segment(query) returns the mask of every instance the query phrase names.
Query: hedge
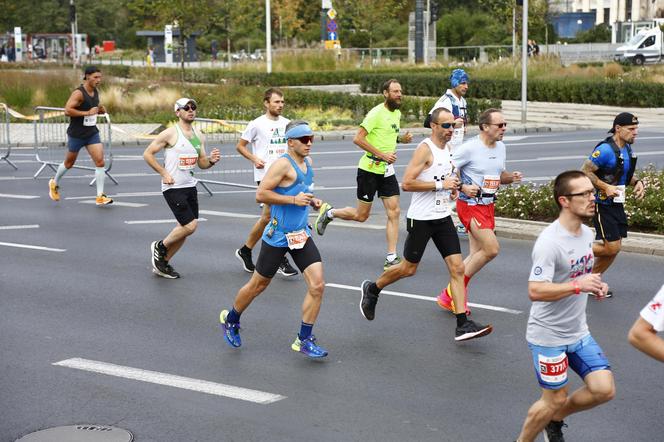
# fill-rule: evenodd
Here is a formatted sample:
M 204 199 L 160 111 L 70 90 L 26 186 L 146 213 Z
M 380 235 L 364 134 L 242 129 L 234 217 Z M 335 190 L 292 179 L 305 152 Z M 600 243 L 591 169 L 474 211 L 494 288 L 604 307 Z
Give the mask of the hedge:
M 658 107 L 664 103 L 664 84 L 603 79 L 593 80 L 570 79 L 564 80 L 539 80 L 529 80 L 527 93 L 529 100 L 535 101 L 594 104 L 619 106 Z M 503 100 L 521 100 L 521 81 L 517 79 L 496 79 L 476 78 L 471 81 L 468 96 L 476 98 L 493 98 Z M 446 76 L 423 73 L 414 73 L 398 78 L 406 94 L 421 96 L 438 96 L 449 87 Z M 378 93 L 384 80 L 383 75 L 367 74 L 362 77 L 360 84 L 362 91 L 368 93 Z

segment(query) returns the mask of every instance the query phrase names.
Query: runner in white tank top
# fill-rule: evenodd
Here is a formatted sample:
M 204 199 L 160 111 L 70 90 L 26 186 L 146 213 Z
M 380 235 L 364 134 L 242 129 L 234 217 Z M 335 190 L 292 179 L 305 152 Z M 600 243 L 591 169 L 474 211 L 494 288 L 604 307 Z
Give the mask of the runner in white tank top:
M 178 121 L 175 125 L 161 132 L 144 151 L 144 159 L 162 178 L 162 192 L 178 223 L 176 227 L 161 241 L 155 241 L 151 244 L 153 272 L 160 276 L 171 279 L 179 278 L 179 275 L 168 262 L 182 246 L 188 236 L 196 230 L 199 211 L 196 186 L 197 182 L 192 173 L 196 166 L 207 170 L 220 160 L 220 152 L 215 147 L 207 157 L 202 136 L 194 131 L 192 124 L 196 116 L 197 104 L 193 99 L 181 98 L 176 101 L 174 108 Z M 163 167 L 156 159 L 156 154 L 164 149 L 164 163 Z
M 447 109 L 440 108 L 433 111 L 431 122 L 432 136 L 419 144 L 404 173 L 402 185 L 404 191 L 413 192 L 412 200 L 407 215 L 407 228 L 408 234 L 404 246 L 403 259 L 399 264 L 390 267 L 374 282 L 366 280 L 361 283 L 362 295 L 360 303 L 361 312 L 367 320 L 373 320 L 380 291 L 387 286 L 403 278 L 414 275 L 428 243 L 431 239 L 444 260 L 450 274 L 451 282 L 455 295 L 456 306 L 464 306 L 463 275 L 464 268 L 459 241 L 451 216 L 451 203 L 458 195 L 459 178 L 453 171 L 448 144 L 454 131 L 454 117 Z M 457 311 L 452 308 L 457 318 L 455 341 L 463 341 L 487 335 L 492 331 L 491 325 L 484 326 L 469 320 L 463 307 Z

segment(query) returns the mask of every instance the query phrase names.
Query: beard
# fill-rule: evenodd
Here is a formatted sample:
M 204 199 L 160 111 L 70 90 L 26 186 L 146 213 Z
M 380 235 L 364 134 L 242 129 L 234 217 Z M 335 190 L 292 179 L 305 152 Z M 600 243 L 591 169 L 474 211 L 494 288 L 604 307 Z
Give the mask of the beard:
M 387 99 L 386 103 L 388 108 L 391 112 L 392 111 L 399 109 L 401 105 L 400 101 L 393 100 L 391 99 Z

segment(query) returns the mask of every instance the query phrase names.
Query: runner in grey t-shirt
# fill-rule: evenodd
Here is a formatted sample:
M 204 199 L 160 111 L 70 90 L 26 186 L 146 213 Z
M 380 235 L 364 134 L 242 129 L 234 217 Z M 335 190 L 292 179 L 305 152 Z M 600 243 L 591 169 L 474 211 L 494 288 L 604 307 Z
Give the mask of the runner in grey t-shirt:
M 585 311 L 587 300 L 586 293 L 605 294 L 609 286 L 601 280 L 600 274 L 593 274 L 592 231 L 582 223 L 594 216 L 594 188 L 589 178 L 582 171 L 574 170 L 559 174 L 554 183 L 554 198 L 560 209 L 559 218 L 540 234 L 532 253 L 533 263 L 528 285 L 529 296 L 533 303 L 528 321 L 527 336 L 528 345 L 531 351 L 536 375 L 542 391 L 541 397 L 530 408 L 518 440 L 522 442 L 534 441 L 542 429 L 546 431 L 547 440 L 564 441 L 562 433 L 563 419 L 571 414 L 592 408 L 612 399 L 615 394 L 614 380 L 608 361 L 588 330 Z M 583 379 L 585 385 L 568 396 L 568 367 Z

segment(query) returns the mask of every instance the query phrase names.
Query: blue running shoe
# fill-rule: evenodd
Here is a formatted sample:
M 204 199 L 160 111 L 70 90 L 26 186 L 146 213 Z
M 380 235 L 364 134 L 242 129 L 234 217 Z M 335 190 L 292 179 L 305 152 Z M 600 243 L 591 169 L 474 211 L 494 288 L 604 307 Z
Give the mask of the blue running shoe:
M 298 336 L 291 346 L 292 350 L 299 352 L 304 354 L 310 358 L 315 359 L 326 357 L 328 355 L 328 351 L 323 348 L 316 343 L 316 339 L 314 335 L 310 335 L 307 339 L 301 340 Z
M 233 323 L 227 322 L 228 310 L 222 310 L 220 314 L 220 320 L 222 329 L 223 329 L 225 341 L 232 347 L 236 348 L 242 346 L 241 340 L 240 333 L 239 335 L 240 326 L 239 322 L 237 323 Z

